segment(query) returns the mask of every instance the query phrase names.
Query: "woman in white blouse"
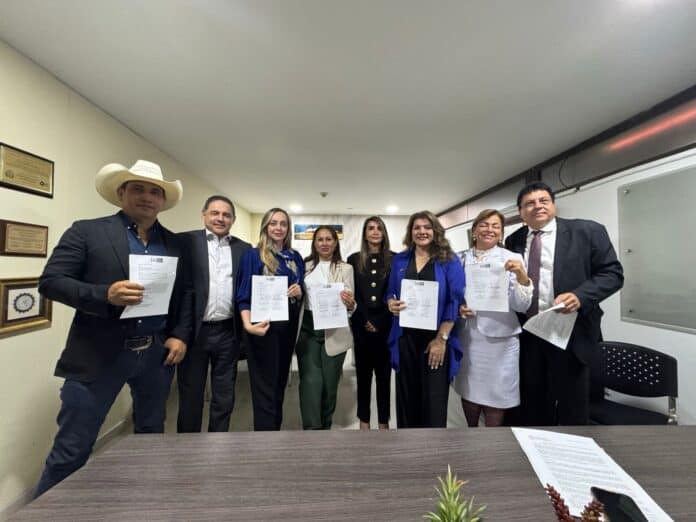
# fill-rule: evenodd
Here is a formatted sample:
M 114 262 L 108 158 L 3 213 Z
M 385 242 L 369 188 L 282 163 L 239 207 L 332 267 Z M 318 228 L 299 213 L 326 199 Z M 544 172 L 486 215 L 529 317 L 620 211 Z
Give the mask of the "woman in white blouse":
M 350 315 L 355 308 L 353 267 L 341 259 L 340 247 L 336 231 L 331 226 L 321 225 L 314 232 L 310 256 L 305 259 L 306 267 L 304 282 L 306 290 L 306 297 L 303 307 L 300 333 L 296 347 L 300 381 L 299 385 L 300 405 L 303 429 L 330 429 L 336 405 L 338 387 L 346 352 L 353 347 L 353 336 L 349 326 L 319 330 L 315 329 L 312 310 L 316 303 L 312 303 L 313 289 L 329 283 L 343 283 L 344 290 L 340 294 L 341 301 Z
M 499 265 L 509 272 L 508 298 L 510 311 L 506 312 L 475 311 L 465 304 L 460 306 L 460 315 L 466 319 L 458 330 L 463 353 L 460 369 L 452 385 L 460 396 L 467 423 L 470 427 L 477 427 L 482 412 L 486 426 L 501 426 L 506 409 L 519 405 L 519 335 L 521 328 L 516 312 L 524 313 L 529 308 L 533 292 L 532 282 L 527 275 L 523 259 L 520 255 L 501 247 L 504 230 L 504 217 L 498 210 L 488 209 L 480 212 L 472 224 L 472 248 L 464 253 L 463 265 L 484 264 Z

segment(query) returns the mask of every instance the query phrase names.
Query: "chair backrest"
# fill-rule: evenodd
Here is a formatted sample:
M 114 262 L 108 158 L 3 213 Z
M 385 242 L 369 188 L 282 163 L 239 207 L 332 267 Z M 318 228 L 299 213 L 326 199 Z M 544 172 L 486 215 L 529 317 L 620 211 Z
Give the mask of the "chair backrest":
M 652 349 L 629 343 L 606 341 L 600 343 L 601 353 L 601 358 L 596 368 L 600 375 L 593 375 L 593 379 L 600 381 L 603 386 L 624 394 L 645 397 L 678 396 L 677 361 L 674 357 Z

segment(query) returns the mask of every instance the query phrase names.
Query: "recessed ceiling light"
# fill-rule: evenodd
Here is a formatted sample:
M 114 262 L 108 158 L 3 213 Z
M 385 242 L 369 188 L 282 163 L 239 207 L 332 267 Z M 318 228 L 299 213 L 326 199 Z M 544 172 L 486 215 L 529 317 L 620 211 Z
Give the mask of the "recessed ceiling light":
M 296 213 L 302 211 L 302 206 L 298 204 L 291 204 L 290 207 L 291 212 Z
M 390 214 L 393 214 L 397 212 L 398 210 L 398 206 L 394 205 L 390 205 L 386 207 L 386 212 Z

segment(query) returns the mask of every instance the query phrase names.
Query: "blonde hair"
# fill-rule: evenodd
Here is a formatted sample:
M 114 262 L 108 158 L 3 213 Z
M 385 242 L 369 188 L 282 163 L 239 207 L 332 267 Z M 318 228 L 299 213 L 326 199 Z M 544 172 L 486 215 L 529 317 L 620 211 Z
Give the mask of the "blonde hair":
M 275 274 L 279 267 L 279 263 L 275 256 L 276 252 L 271 239 L 268 235 L 267 228 L 274 214 L 279 212 L 284 214 L 288 224 L 288 231 L 283 243 L 282 249 L 291 250 L 291 233 L 292 227 L 291 220 L 287 212 L 283 209 L 274 207 L 267 211 L 263 216 L 260 229 L 258 247 L 260 257 L 269 275 Z
M 503 246 L 502 238 L 504 237 L 504 233 L 505 219 L 504 215 L 499 211 L 495 209 L 485 209 L 480 212 L 474 220 L 472 224 L 471 231 L 472 246 L 476 246 L 476 239 L 474 235 L 474 231 L 479 223 L 493 216 L 497 216 L 501 222 L 500 237 L 498 244 L 499 246 Z

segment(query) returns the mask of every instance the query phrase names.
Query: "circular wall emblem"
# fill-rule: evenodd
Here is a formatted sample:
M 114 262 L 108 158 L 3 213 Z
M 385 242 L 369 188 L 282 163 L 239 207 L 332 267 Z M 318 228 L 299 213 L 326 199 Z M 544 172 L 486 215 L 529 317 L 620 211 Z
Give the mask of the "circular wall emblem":
M 13 305 L 16 312 L 21 313 L 26 313 L 31 310 L 34 306 L 35 300 L 34 296 L 28 293 L 20 293 L 14 300 Z

